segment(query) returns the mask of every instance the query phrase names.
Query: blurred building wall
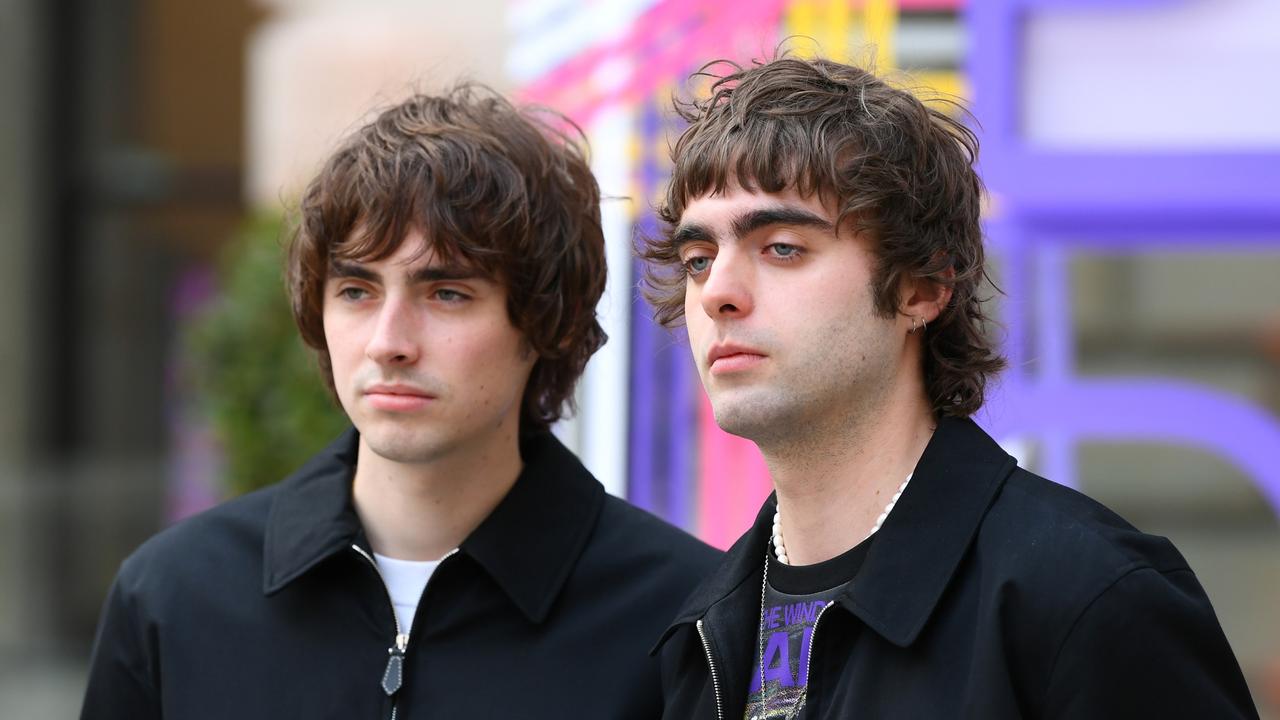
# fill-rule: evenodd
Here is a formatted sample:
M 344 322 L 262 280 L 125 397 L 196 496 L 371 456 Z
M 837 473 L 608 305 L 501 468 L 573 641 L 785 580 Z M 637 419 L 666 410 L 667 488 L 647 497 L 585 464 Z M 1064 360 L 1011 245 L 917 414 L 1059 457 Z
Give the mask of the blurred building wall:
M 32 182 L 31 174 L 40 172 L 32 146 L 26 139 L 34 135 L 39 116 L 32 110 L 41 95 L 33 63 L 39 47 L 37 12 L 30 5 L 14 0 L 0 1 L 0 91 L 5 99 L 0 105 L 0 258 L 0 331 L 6 339 L 0 346 L 0 558 L 0 587 L 15 588 L 23 575 L 25 522 L 23 513 L 24 481 L 29 455 L 30 430 L 25 409 L 32 399 L 28 391 L 32 360 L 31 346 L 33 309 L 29 300 L 37 284 L 30 274 L 34 263 L 32 244 L 26 239 L 38 235 L 38 182 Z M 0 647 L 15 644 L 23 628 L 20 614 L 26 596 L 7 590 L 0 593 Z
M 255 12 L 245 3 L 173 3 L 156 0 L 3 0 L 0 11 L 0 243 L 6 260 L 0 265 L 0 532 L 0 717 L 72 716 L 79 704 L 83 665 L 104 592 L 122 557 L 163 524 L 165 507 L 170 351 L 175 334 L 170 295 L 187 267 L 203 265 L 241 220 L 243 44 Z
M 262 3 L 270 13 L 255 29 L 247 47 L 246 128 L 248 134 L 246 188 L 248 202 L 258 208 L 277 208 L 296 200 L 303 186 L 344 135 L 358 127 L 378 109 L 402 100 L 412 92 L 439 90 L 461 79 L 476 80 L 506 92 L 511 86 L 500 66 L 506 49 L 506 28 L 502 21 L 503 0 L 482 0 L 450 4 L 395 1 L 372 4 L 357 1 L 269 0 Z

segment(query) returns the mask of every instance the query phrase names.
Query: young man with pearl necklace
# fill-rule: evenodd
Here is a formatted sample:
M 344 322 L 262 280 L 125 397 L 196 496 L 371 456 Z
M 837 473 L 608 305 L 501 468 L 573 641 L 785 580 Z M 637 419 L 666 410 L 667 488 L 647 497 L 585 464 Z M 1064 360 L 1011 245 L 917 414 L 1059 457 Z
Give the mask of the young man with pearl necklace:
M 785 57 L 716 75 L 708 98 L 676 104 L 688 126 L 673 147 L 673 178 L 659 212 L 667 229 L 644 245 L 650 299 L 662 324 L 686 323 L 693 357 L 721 428 L 758 443 L 776 486 L 756 521 L 688 600 L 660 641 L 668 718 L 982 718 L 1257 718 L 1244 679 L 1204 592 L 1186 562 L 1167 540 L 1143 534 L 1100 504 L 1022 469 L 969 418 L 982 406 L 987 383 L 1004 365 L 987 335 L 987 308 L 978 288 L 985 276 L 975 135 L 954 119 L 855 66 Z

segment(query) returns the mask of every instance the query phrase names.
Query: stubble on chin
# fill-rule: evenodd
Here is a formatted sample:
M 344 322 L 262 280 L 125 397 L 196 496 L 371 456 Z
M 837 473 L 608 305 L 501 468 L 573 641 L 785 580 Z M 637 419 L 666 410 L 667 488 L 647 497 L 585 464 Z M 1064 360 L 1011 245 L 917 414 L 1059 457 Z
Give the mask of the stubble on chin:
M 823 439 L 842 437 L 848 440 L 863 431 L 872 407 L 877 407 L 885 390 L 882 378 L 842 383 L 829 382 L 832 378 L 818 374 L 809 381 L 768 388 L 738 389 L 732 392 L 711 393 L 711 404 L 717 425 L 727 433 L 753 441 L 767 455 L 802 455 L 822 446 Z M 850 369 L 843 373 L 834 373 L 835 377 L 857 378 L 861 373 Z
M 407 465 L 428 463 L 440 455 L 441 449 L 438 442 L 434 442 L 429 438 L 417 437 L 408 433 L 373 429 L 365 436 L 365 443 L 371 452 L 386 461 Z
M 727 433 L 750 440 L 763 447 L 785 442 L 795 432 L 796 418 L 795 402 L 799 399 L 780 396 L 751 396 L 712 398 L 712 411 L 718 426 Z

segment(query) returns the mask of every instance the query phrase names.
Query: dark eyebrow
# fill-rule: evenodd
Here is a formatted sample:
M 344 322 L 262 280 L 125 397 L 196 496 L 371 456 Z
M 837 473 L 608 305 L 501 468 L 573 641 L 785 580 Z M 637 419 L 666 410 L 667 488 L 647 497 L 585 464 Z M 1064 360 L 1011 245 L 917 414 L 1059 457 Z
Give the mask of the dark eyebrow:
M 685 245 L 694 242 L 715 242 L 714 238 L 711 232 L 706 228 L 699 224 L 681 224 L 671 235 L 671 244 L 677 253 Z
M 380 275 L 370 270 L 366 267 L 360 264 L 339 260 L 331 260 L 329 270 L 329 276 L 336 278 L 349 278 L 362 280 L 372 282 L 380 281 Z
M 427 266 L 411 271 L 409 278 L 411 283 L 423 283 L 441 281 L 475 279 L 485 277 L 475 269 L 466 265 Z M 382 278 L 380 274 L 359 263 L 337 260 L 330 262 L 330 275 L 335 278 L 349 278 L 372 282 L 380 282 Z
M 437 281 L 464 280 L 483 278 L 482 274 L 475 269 L 464 265 L 444 265 L 442 266 L 428 266 L 414 270 L 410 275 L 410 280 L 415 283 L 421 283 Z
M 793 207 L 778 207 L 755 210 L 738 217 L 733 221 L 733 231 L 737 237 L 742 238 L 762 228 L 775 225 L 782 225 L 798 227 L 811 227 L 829 231 L 834 229 L 833 224 L 825 218 L 813 212 Z
M 784 206 L 754 210 L 735 218 L 732 225 L 732 231 L 736 237 L 741 238 L 765 227 L 779 225 L 798 227 L 812 227 L 828 231 L 834 230 L 834 226 L 829 220 L 818 214 L 802 209 Z M 671 235 L 671 244 L 677 252 L 686 244 L 693 242 L 716 242 L 713 233 L 701 224 L 689 223 L 678 227 Z

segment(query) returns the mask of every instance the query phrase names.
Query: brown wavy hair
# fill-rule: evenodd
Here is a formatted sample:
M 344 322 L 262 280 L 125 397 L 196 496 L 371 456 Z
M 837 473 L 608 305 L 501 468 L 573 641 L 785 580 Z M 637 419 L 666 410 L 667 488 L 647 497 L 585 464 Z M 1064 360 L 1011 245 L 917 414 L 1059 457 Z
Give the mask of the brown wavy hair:
M 839 208 L 836 226 L 872 237 L 876 260 L 871 284 L 877 311 L 886 318 L 898 312 L 898 289 L 904 277 L 925 278 L 951 289 L 950 303 L 924 333 L 924 373 L 926 390 L 935 415 L 966 417 L 982 406 L 987 380 L 1005 366 L 986 332 L 989 319 L 977 290 L 986 277 L 982 233 L 979 222 L 982 185 L 973 167 L 979 146 L 975 134 L 965 125 L 906 91 L 891 86 L 864 69 L 824 59 L 805 60 L 786 55 L 745 68 L 729 61 L 712 62 L 693 77 L 711 79 L 709 98 L 675 102 L 676 113 L 689 124 L 672 148 L 673 177 L 657 212 L 666 227 L 661 236 L 645 239 L 639 253 L 646 259 L 645 292 L 660 323 L 669 327 L 683 320 L 685 277 L 671 234 L 691 199 L 724 191 L 731 183 L 773 194 L 792 187 L 803 196 L 817 196 Z
M 442 260 L 459 261 L 502 283 L 507 291 L 507 313 L 537 356 L 521 406 L 521 434 L 545 429 L 572 409 L 572 391 L 589 358 L 607 340 L 594 311 L 605 287 L 606 268 L 598 186 L 587 162 L 585 136 L 570 120 L 545 109 L 519 108 L 486 86 L 467 83 L 439 95 L 418 94 L 380 113 L 373 121 L 354 132 L 326 162 L 301 199 L 287 253 L 287 280 L 294 318 L 305 343 L 315 350 L 327 388 L 336 396 L 323 325 L 324 287 L 333 260 L 380 260 L 394 254 L 411 230 L 419 230 Z

